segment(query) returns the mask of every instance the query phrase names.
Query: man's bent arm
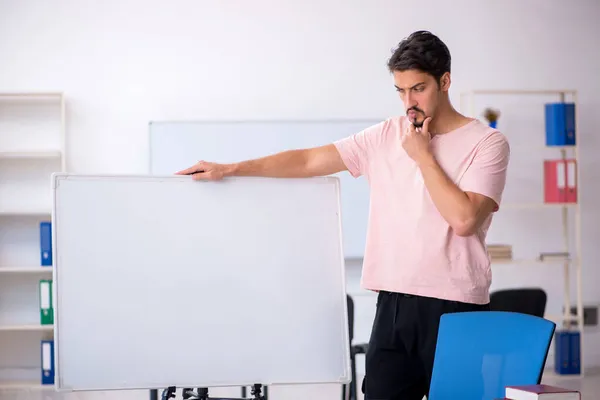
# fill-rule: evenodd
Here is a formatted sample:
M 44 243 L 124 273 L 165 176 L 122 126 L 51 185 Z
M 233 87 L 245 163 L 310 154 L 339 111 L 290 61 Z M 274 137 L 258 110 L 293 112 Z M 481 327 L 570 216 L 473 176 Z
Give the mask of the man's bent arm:
M 495 202 L 491 199 L 485 196 L 469 192 L 464 192 L 450 180 L 432 155 L 428 155 L 419 165 L 425 185 L 431 197 L 434 204 L 442 216 L 459 236 L 468 236 L 474 234 L 479 228 L 489 214 L 493 211 L 496 206 Z

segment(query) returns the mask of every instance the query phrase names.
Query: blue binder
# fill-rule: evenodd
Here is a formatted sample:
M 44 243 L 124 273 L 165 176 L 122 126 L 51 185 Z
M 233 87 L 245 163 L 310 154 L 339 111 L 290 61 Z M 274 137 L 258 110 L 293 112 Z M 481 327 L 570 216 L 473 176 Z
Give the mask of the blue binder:
M 40 222 L 40 241 L 41 263 L 42 266 L 53 266 L 52 241 L 52 237 L 51 222 Z
M 580 333 L 576 331 L 557 331 L 554 338 L 555 342 L 555 370 L 557 374 L 580 374 Z
M 41 340 L 41 383 L 44 385 L 53 385 L 55 380 L 54 361 L 54 340 Z
M 575 145 L 576 141 L 575 110 L 575 103 L 549 103 L 545 105 L 545 120 L 546 142 L 546 146 L 570 146 Z

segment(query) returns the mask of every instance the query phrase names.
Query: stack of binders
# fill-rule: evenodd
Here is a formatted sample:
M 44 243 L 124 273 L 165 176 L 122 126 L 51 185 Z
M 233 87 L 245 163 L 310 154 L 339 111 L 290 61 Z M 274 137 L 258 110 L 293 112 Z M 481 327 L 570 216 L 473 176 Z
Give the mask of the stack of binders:
M 39 299 L 40 321 L 40 325 L 54 325 L 53 295 L 53 281 L 48 279 L 39 280 Z M 41 385 L 53 385 L 55 381 L 54 364 L 54 340 L 50 339 L 41 341 Z M 42 267 L 53 267 L 52 237 L 52 230 L 51 222 L 47 221 L 40 222 L 39 230 L 40 236 L 40 262 Z
M 52 298 L 53 294 L 52 284 L 52 280 L 40 280 L 39 285 L 39 295 L 40 321 L 41 325 L 54 325 L 54 314 Z M 41 340 L 41 363 L 42 367 L 41 374 L 41 383 L 44 385 L 50 385 L 54 384 L 54 340 Z
M 547 203 L 577 203 L 577 160 L 561 158 L 562 159 L 552 159 L 544 161 L 544 201 Z M 550 103 L 545 105 L 545 119 L 546 145 L 550 147 L 575 146 L 576 142 L 575 111 L 575 107 L 574 103 Z
M 578 203 L 577 163 L 575 159 L 560 158 L 562 159 L 544 160 L 544 199 L 546 203 Z M 576 128 L 575 107 L 574 103 L 559 102 L 561 103 L 550 103 L 545 105 L 546 146 L 576 146 Z M 572 330 L 560 330 L 555 333 L 555 371 L 559 374 L 579 374 L 581 369 L 580 362 L 580 333 Z
M 565 375 L 579 375 L 581 370 L 580 359 L 580 334 L 578 331 L 570 330 L 558 330 L 555 334 L 554 338 L 555 352 L 555 361 L 554 366 L 556 374 Z

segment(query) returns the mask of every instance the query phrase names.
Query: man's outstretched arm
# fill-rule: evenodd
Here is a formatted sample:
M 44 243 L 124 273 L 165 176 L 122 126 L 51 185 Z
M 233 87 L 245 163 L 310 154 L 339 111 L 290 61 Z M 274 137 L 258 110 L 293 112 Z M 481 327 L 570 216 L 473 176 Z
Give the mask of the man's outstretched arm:
M 228 164 L 221 164 L 205 161 L 201 161 L 190 167 L 177 172 L 178 175 L 191 175 L 196 180 L 218 180 L 230 176 L 252 176 L 290 178 L 297 178 L 330 175 L 347 169 L 334 143 L 323 146 L 305 149 L 291 150 L 281 152 L 260 158 Z

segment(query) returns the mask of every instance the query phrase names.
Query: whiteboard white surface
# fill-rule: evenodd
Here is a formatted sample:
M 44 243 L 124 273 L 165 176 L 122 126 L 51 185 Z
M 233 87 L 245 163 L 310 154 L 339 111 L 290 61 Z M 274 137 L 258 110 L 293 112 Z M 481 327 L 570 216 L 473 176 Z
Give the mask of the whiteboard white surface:
M 339 198 L 339 180 L 333 177 L 302 179 L 229 178 L 219 182 L 194 182 L 191 177 L 97 176 L 58 174 L 53 176 L 54 206 L 52 219 L 56 262 L 54 272 L 55 339 L 57 390 L 161 389 L 168 386 L 201 387 L 261 384 L 341 383 L 350 381 L 348 331 Z
M 285 150 L 320 146 L 350 136 L 383 121 L 378 119 L 359 120 L 303 121 L 165 121 L 151 122 L 149 127 L 150 145 L 150 161 L 149 170 L 151 174 L 168 175 L 192 165 L 201 159 L 206 161 L 228 163 L 257 158 Z M 342 218 L 344 253 L 347 258 L 363 258 L 367 231 L 369 207 L 369 188 L 365 176 L 355 179 L 347 171 L 334 175 L 340 178 L 341 188 Z

